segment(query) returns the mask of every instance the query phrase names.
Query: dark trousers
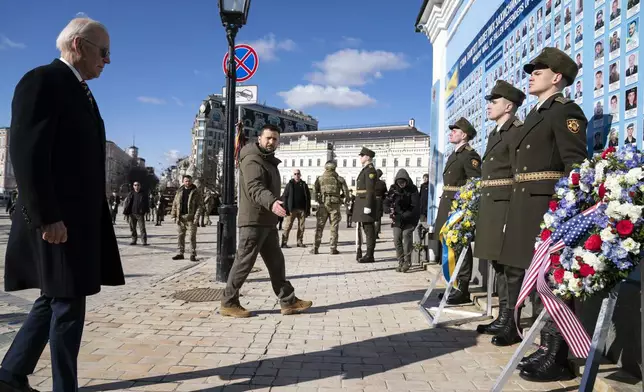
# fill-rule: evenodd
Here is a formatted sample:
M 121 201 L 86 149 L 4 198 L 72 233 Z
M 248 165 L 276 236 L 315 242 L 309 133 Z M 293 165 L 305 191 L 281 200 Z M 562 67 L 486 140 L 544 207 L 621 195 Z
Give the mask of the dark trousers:
M 471 245 L 467 246 L 467 252 L 464 260 L 460 270 L 457 276 L 457 281 L 461 284 L 467 283 L 471 280 L 473 267 L 473 257 Z M 460 257 L 460 253 L 456 257 Z M 458 258 L 457 261 L 458 263 Z
M 374 222 L 374 226 L 375 234 L 378 235 L 381 233 L 381 217 L 378 217 L 376 221 Z
M 531 295 L 531 299 L 533 300 L 533 317 L 535 320 L 544 308 L 544 306 L 540 296 L 535 290 Z M 545 332 L 555 336 L 561 336 L 561 334 L 553 320 L 550 317 L 545 323 L 543 330 Z M 574 302 L 564 300 L 564 303 L 570 308 L 574 310 L 573 307 Z
M 363 222 L 361 225 L 366 237 L 365 241 L 367 250 L 366 251 L 366 257 L 373 257 L 375 249 L 376 241 L 376 234 L 375 227 L 374 223 Z
M 117 215 L 118 213 L 118 207 L 116 207 L 111 209 L 111 216 L 113 224 L 115 224 Z
M 42 294 L 35 302 L 27 318 L 14 339 L 2 362 L 0 372 L 0 379 L 7 382 L 21 384 L 27 382 L 27 375 L 32 374 L 48 340 L 50 344 L 53 385 L 53 392 L 72 392 L 78 390 L 77 377 L 77 361 L 84 324 L 86 304 L 86 298 L 52 298 Z
M 352 214 L 347 214 L 347 228 L 353 227 L 352 226 Z
M 223 306 L 231 306 L 239 303 L 239 290 L 249 275 L 256 261 L 258 254 L 261 255 L 268 270 L 273 289 L 283 306 L 295 302 L 294 289 L 290 282 L 286 280 L 284 256 L 280 247 L 278 231 L 275 227 L 244 226 L 239 228 L 239 243 L 235 259 L 229 275 L 222 302 Z
M 413 232 L 416 226 L 406 225 L 401 228 L 399 227 L 394 227 L 393 230 L 394 243 L 395 245 L 397 258 L 399 262 L 405 261 L 406 262 L 411 263 L 411 254 L 413 250 Z
M 491 261 L 495 273 L 499 298 L 499 302 L 500 308 L 508 308 L 513 310 L 516 305 L 525 273 L 524 269 L 501 264 L 497 261 Z
M 141 233 L 141 237 L 144 243 L 148 242 L 147 241 L 147 234 L 145 224 L 145 220 L 143 215 L 133 214 L 129 216 L 129 221 L 131 233 L 132 241 L 136 241 L 138 237 L 137 232 L 137 225 L 138 225 Z

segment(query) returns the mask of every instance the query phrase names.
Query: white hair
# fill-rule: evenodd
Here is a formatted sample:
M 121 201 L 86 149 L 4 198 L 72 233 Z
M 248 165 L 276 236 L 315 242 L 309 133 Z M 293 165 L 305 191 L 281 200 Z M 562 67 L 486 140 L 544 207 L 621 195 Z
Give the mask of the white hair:
M 74 39 L 78 37 L 87 39 L 91 39 L 91 33 L 96 31 L 98 29 L 107 33 L 107 29 L 103 24 L 88 17 L 76 17 L 70 21 L 66 27 L 61 31 L 56 40 L 56 48 L 62 53 L 68 53 L 72 52 L 72 46 Z

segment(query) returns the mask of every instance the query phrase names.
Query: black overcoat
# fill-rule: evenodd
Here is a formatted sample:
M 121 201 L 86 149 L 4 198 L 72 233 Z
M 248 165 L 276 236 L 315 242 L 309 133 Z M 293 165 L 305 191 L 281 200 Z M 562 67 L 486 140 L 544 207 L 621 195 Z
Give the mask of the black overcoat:
M 124 285 L 124 277 L 117 243 L 106 196 L 105 179 L 105 128 L 96 104 L 92 104 L 81 84 L 71 69 L 59 59 L 28 72 L 17 85 L 12 103 L 12 118 L 10 132 L 10 154 L 20 195 L 18 199 L 7 246 L 5 262 L 5 291 L 37 288 L 50 297 L 74 298 L 98 293 L 103 285 Z M 61 221 L 67 226 L 68 240 L 63 244 L 50 244 L 42 240 L 41 226 Z

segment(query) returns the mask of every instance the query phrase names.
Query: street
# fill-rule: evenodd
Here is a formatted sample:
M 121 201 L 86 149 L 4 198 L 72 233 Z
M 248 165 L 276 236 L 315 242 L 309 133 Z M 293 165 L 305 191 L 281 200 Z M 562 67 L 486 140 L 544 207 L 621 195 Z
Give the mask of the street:
M 90 299 L 79 362 L 79 381 L 83 391 L 350 391 L 465 391 L 488 390 L 516 347 L 501 348 L 490 345 L 488 336 L 477 335 L 474 325 L 430 329 L 416 306 L 429 284 L 430 273 L 415 266 L 406 274 L 397 273 L 391 228 L 384 224 L 382 239 L 378 241 L 375 264 L 359 264 L 355 262 L 352 228 L 340 230 L 339 256 L 328 255 L 328 228 L 319 255 L 309 255 L 314 219 L 308 218 L 305 242 L 310 247 L 285 249 L 287 274 L 299 297 L 314 301 L 313 309 L 303 315 L 281 316 L 264 267 L 258 259 L 260 271 L 252 273 L 242 289 L 242 305 L 256 313 L 256 317 L 245 319 L 224 318 L 218 314 L 219 302 L 186 302 L 170 298 L 174 292 L 195 288 L 222 287 L 211 282 L 215 274 L 215 226 L 200 229 L 198 236 L 199 263 L 170 261 L 175 252 L 174 225 L 148 228 L 150 247 L 129 246 L 129 230 L 119 215 L 116 230 L 122 254 L 127 283 L 125 287 L 107 288 Z M 0 320 L 3 335 L 1 355 L 5 351 L 37 291 L 3 293 Z M 504 390 L 575 390 L 579 380 L 557 383 L 529 383 L 515 375 Z M 50 354 L 46 348 L 35 374 L 30 379 L 32 386 L 42 391 L 51 390 Z M 7 239 L 8 219 L 3 215 L 0 228 L 4 247 Z M 291 232 L 290 244 L 295 246 L 295 232 Z

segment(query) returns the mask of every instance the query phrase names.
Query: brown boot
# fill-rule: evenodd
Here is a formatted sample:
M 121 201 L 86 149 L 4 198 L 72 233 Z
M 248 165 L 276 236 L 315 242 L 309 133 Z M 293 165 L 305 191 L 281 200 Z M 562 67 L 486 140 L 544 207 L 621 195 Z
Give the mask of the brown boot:
M 312 306 L 312 301 L 305 301 L 295 298 L 295 300 L 292 304 L 286 305 L 282 305 L 281 312 L 282 315 L 291 315 L 300 313 L 308 309 Z
M 238 318 L 246 318 L 251 317 L 251 313 L 239 304 L 235 304 L 231 306 L 226 306 L 222 305 L 220 309 L 219 313 L 223 316 Z

